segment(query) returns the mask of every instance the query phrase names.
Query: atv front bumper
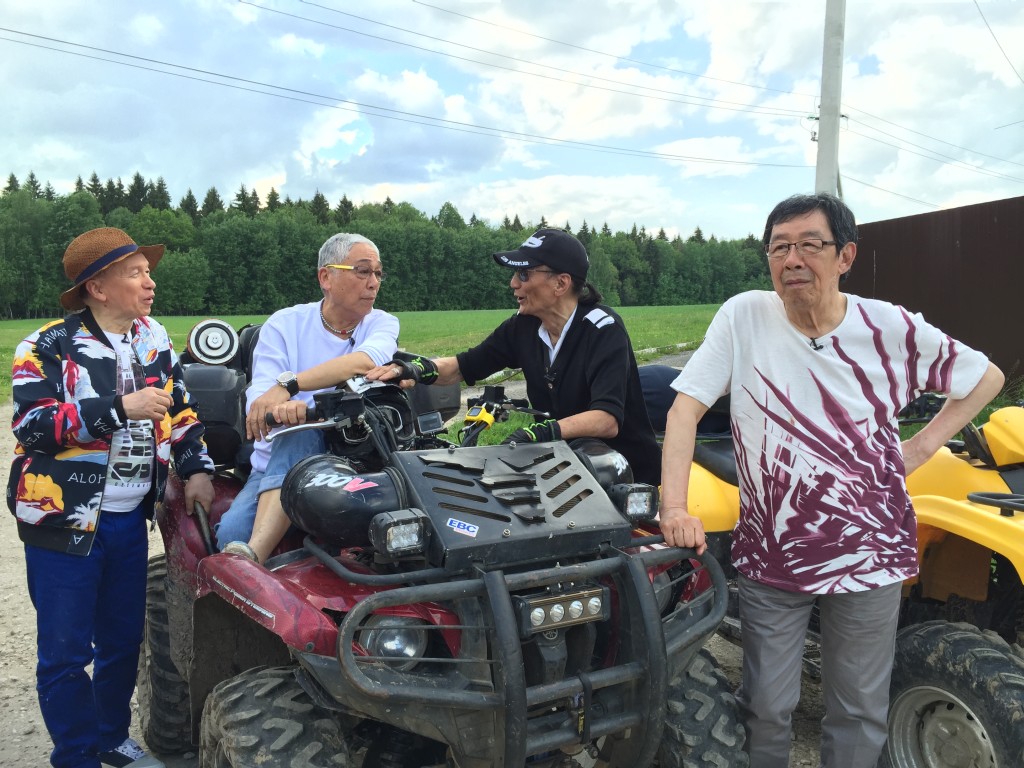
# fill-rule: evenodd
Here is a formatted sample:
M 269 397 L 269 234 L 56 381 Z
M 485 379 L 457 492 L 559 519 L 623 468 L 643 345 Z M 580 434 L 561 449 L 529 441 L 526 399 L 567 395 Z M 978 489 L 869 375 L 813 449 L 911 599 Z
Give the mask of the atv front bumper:
M 491 571 L 452 582 L 403 587 L 366 597 L 346 615 L 339 629 L 337 659 L 297 652 L 306 674 L 305 684 L 321 705 L 376 719 L 448 744 L 458 767 L 523 766 L 528 756 L 559 750 L 573 751 L 605 737 L 602 757 L 617 751 L 623 758 L 610 763 L 642 767 L 652 763 L 661 741 L 669 682 L 684 670 L 695 653 L 716 630 L 726 613 L 727 585 L 721 568 L 711 555 L 697 556 L 690 550 L 645 547 L 636 553 L 610 549 L 594 561 L 513 574 Z M 613 584 L 613 611 L 591 663 L 533 685 L 527 680 L 521 612 L 518 618 L 514 596 L 542 588 L 598 582 Z M 363 657 L 358 634 L 372 615 L 422 603 L 455 605 L 461 624 L 443 628 L 460 632 L 461 642 L 456 654 L 426 658 L 411 672 L 398 672 L 380 659 Z M 709 576 L 711 586 L 661 612 L 649 570 L 687 560 L 699 566 L 684 577 L 697 582 L 701 570 Z

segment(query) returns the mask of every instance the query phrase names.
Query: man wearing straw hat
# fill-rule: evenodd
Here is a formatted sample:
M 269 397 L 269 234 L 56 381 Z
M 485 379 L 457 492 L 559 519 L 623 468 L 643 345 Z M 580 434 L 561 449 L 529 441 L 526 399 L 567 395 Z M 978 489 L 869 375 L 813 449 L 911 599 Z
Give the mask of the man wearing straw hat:
M 186 505 L 213 503 L 212 465 L 202 440 L 203 431 L 184 388 L 181 369 L 165 329 L 150 317 L 156 287 L 150 273 L 163 255 L 164 245 L 139 246 L 120 229 L 104 227 L 85 232 L 70 243 L 63 257 L 64 270 L 73 285 L 59 297 L 71 315 L 45 325 L 18 345 L 13 364 L 14 433 L 18 441 L 6 496 L 25 547 L 28 590 L 37 614 L 37 689 L 43 718 L 54 744 L 50 760 L 54 768 L 152 767 L 164 765 L 129 738 L 130 708 L 144 623 L 148 539 L 146 525 L 163 493 L 170 459 L 185 482 Z M 85 670 L 92 663 L 92 678 Z

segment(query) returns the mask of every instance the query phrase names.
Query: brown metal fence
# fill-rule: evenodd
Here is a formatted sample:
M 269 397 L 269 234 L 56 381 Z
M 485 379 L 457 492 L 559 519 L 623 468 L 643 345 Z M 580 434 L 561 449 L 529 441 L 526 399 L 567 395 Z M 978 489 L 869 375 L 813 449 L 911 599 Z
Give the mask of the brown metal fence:
M 841 290 L 862 296 L 887 300 L 923 314 L 928 321 L 963 342 L 988 354 L 1010 380 L 1024 378 L 1024 319 L 1021 314 L 1021 293 L 1024 288 L 1024 196 L 998 201 L 860 225 L 857 257 L 849 278 Z

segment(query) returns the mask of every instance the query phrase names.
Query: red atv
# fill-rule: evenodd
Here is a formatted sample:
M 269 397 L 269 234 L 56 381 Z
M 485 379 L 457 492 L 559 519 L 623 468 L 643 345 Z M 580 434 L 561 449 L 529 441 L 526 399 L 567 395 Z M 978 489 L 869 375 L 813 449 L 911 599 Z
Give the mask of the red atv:
M 151 560 L 146 642 L 139 679 L 144 739 L 157 752 L 179 752 L 199 741 L 201 766 L 428 766 L 464 768 L 503 766 L 747 766 L 733 696 L 713 657 L 701 647 L 724 619 L 728 586 L 715 559 L 666 546 L 650 521 L 657 510 L 657 489 L 634 483 L 627 461 L 598 440 L 478 447 L 475 439 L 487 425 L 526 405 L 507 400 L 501 387 L 489 387 L 471 409 L 459 444 L 444 438 L 444 420 L 459 409 L 459 388 L 416 387 L 414 398 L 392 384 L 339 389 L 316 396 L 315 422 L 292 429 L 324 428 L 329 452 L 300 461 L 286 477 L 281 498 L 294 529 L 264 566 L 214 549 L 212 529 L 242 485 L 246 464 L 242 413 L 247 370 L 258 327 L 243 328 L 240 339 L 219 321 L 206 321 L 190 334 L 184 377 L 208 430 L 208 445 L 218 467 L 214 508 L 185 514 L 181 483 L 172 477 L 158 521 L 167 553 Z

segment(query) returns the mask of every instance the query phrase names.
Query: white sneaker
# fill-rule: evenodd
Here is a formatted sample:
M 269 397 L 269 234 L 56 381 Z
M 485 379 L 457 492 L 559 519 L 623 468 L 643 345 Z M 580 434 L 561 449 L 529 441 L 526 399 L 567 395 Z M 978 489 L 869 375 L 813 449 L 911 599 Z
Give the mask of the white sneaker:
M 156 758 L 146 753 L 136 741 L 129 737 L 120 745 L 113 750 L 100 753 L 98 757 L 103 764 L 117 768 L 166 768 L 165 764 Z

